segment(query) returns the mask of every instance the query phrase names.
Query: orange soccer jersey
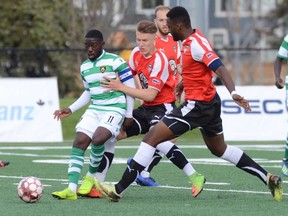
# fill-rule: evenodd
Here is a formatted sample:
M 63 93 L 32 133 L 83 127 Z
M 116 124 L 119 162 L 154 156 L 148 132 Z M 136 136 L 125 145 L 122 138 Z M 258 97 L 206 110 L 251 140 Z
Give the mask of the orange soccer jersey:
M 210 101 L 215 95 L 216 89 L 212 81 L 213 72 L 208 66 L 215 60 L 219 58 L 214 52 L 211 44 L 202 34 L 197 28 L 190 36 L 183 41 L 181 50 L 182 64 L 182 76 L 185 95 L 185 100 Z
M 166 40 L 158 36 L 156 36 L 156 40 L 155 44 L 156 48 L 163 52 L 165 52 L 164 53 L 168 59 L 169 65 L 169 72 L 173 74 L 174 76 L 173 75 L 174 80 L 168 80 L 168 83 L 173 82 L 175 87 L 178 83 L 177 65 L 180 64 L 180 58 L 181 54 L 179 44 L 178 42 L 174 41 L 172 35 L 168 34 Z
M 129 65 L 133 74 L 134 75 L 138 74 L 143 89 L 147 89 L 148 87 L 156 89 L 159 92 L 153 101 L 151 102 L 144 101 L 144 105 L 148 106 L 152 106 L 161 104 L 166 103 L 170 103 L 175 101 L 174 90 L 174 86 L 168 85 L 167 80 L 171 79 L 171 75 L 168 70 L 168 61 L 166 56 L 161 51 L 157 50 L 148 58 L 144 57 L 140 52 L 138 47 L 133 49 L 133 50 L 129 60 Z

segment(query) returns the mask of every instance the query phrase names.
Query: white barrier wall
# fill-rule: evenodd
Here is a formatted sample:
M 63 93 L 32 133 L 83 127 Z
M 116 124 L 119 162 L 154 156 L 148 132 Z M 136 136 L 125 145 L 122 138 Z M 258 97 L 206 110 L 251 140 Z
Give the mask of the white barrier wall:
M 223 121 L 224 135 L 226 140 L 235 141 L 284 141 L 286 138 L 286 134 L 288 130 L 288 118 L 285 100 L 285 89 L 278 90 L 275 86 L 240 86 L 236 87 L 237 91 L 247 99 L 248 99 L 252 109 L 252 112 L 247 112 L 235 104 L 228 91 L 224 86 L 217 86 L 217 91 L 221 98 L 222 102 L 222 111 L 221 116 Z
M 59 108 L 59 96 L 58 91 L 57 78 L 54 77 L 50 78 L 0 78 L 0 142 L 63 142 L 61 122 L 54 120 L 53 115 L 54 111 Z

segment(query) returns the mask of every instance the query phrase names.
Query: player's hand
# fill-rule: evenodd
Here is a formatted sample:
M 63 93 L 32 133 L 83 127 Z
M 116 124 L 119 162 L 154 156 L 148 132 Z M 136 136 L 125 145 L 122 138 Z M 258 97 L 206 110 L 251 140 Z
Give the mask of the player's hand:
M 237 104 L 242 107 L 247 111 L 251 111 L 252 110 L 248 101 L 241 96 L 237 94 L 233 94 L 233 95 L 232 97 L 236 104 Z
M 70 109 L 68 108 L 64 108 L 62 109 L 61 109 L 54 111 L 53 116 L 54 114 L 54 119 L 61 120 L 64 118 L 65 118 L 71 115 L 72 113 Z
M 283 78 L 279 78 L 277 79 L 276 80 L 275 85 L 278 89 L 282 89 L 284 87 L 284 83 L 282 79 Z
M 183 83 L 182 82 L 178 83 L 178 84 L 175 89 L 175 92 L 176 100 L 180 102 L 181 101 L 181 97 L 183 90 Z
M 121 88 L 123 84 L 122 84 L 118 75 L 116 73 L 116 79 L 110 78 L 106 76 L 102 77 L 106 80 L 105 81 L 101 81 L 101 84 L 106 87 L 110 89 L 108 91 L 112 90 L 117 91 L 121 91 Z

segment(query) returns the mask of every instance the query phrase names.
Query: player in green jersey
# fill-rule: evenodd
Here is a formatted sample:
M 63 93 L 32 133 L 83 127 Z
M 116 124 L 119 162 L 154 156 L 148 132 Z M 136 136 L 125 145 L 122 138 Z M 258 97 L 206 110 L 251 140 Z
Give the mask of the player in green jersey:
M 59 109 L 54 112 L 54 118 L 61 120 L 86 105 L 90 100 L 90 104 L 85 112 L 76 126 L 76 137 L 73 143 L 72 150 L 69 162 L 68 173 L 68 177 L 69 183 L 67 188 L 62 191 L 53 192 L 52 196 L 59 199 L 73 200 L 77 200 L 77 187 L 79 178 L 84 162 L 84 154 L 91 142 L 89 170 L 84 180 L 91 180 L 93 185 L 93 176 L 97 171 L 105 150 L 104 143 L 107 147 L 119 133 L 122 123 L 127 124 L 131 121 L 134 104 L 134 98 L 127 95 L 119 91 L 109 90 L 104 86 L 99 83 L 104 80 L 104 76 L 112 79 L 116 78 L 116 72 L 122 83 L 130 87 L 135 87 L 134 80 L 130 69 L 124 59 L 117 55 L 106 52 L 103 48 L 105 43 L 102 34 L 99 30 L 91 30 L 85 36 L 85 47 L 87 51 L 88 59 L 83 62 L 80 68 L 80 72 L 85 90 L 81 96 L 71 105 L 67 108 Z M 78 191 L 81 195 L 83 188 L 79 187 Z
M 276 58 L 274 64 L 275 84 L 278 89 L 282 89 L 284 86 L 285 84 L 286 90 L 286 105 L 288 108 L 288 68 L 286 72 L 285 83 L 281 77 L 281 73 L 282 65 L 286 59 L 287 61 L 288 59 L 288 34 L 287 34 L 284 39 L 280 47 Z M 282 161 L 281 167 L 282 173 L 286 176 L 288 176 L 288 134 L 287 132 L 285 150 L 284 157 Z

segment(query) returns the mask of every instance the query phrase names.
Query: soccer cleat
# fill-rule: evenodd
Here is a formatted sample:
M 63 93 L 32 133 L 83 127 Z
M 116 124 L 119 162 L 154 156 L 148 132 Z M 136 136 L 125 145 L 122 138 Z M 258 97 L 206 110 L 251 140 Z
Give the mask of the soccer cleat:
M 89 194 L 89 193 L 93 187 L 94 185 L 93 178 L 89 176 L 84 176 L 83 179 L 82 183 L 78 190 L 78 194 L 81 195 L 85 195 Z
M 288 160 L 287 159 L 283 159 L 281 165 L 281 169 L 282 173 L 286 176 L 288 176 Z
M 67 188 L 62 191 L 60 191 L 52 192 L 52 196 L 55 198 L 61 199 L 72 200 L 76 200 L 77 198 L 77 194 L 70 190 L 72 189 L 69 188 Z
M 84 197 L 95 198 L 102 198 L 103 197 L 101 193 L 94 187 L 92 187 L 91 191 L 86 195 L 82 195 L 78 193 L 78 192 L 77 190 L 77 194 Z
M 202 175 L 196 172 L 192 174 L 189 178 L 190 178 L 190 182 L 192 185 L 192 195 L 194 198 L 198 196 L 202 191 L 204 186 L 204 184 L 206 181 L 205 177 Z
M 267 175 L 267 185 L 275 201 L 281 201 L 283 199 L 283 195 L 282 180 L 280 176 L 273 175 L 269 173 Z
M 109 184 L 107 184 L 100 182 L 95 178 L 94 179 L 94 183 L 97 190 L 109 201 L 115 202 L 119 202 L 121 197 L 121 195 L 117 194 L 116 190 L 115 189 L 115 185 Z
M 143 177 L 139 174 L 137 177 L 136 182 L 138 185 L 143 186 L 159 186 L 155 181 L 153 178 L 149 177 Z
M 10 164 L 8 161 L 0 161 L 0 168 L 3 167 L 4 167 Z

